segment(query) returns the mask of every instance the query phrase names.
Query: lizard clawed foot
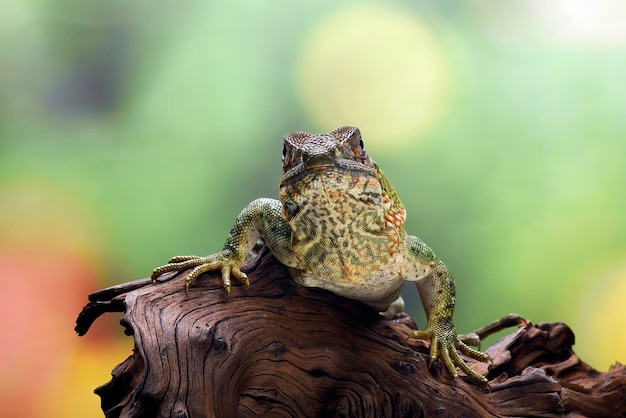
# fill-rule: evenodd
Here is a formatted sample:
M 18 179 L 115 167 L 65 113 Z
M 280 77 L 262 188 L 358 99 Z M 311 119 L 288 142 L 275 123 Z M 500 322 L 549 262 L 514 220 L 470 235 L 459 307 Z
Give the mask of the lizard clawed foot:
M 457 366 L 468 376 L 484 385 L 488 382 L 486 378 L 469 367 L 465 361 L 460 356 L 458 351 L 477 360 L 484 362 L 489 362 L 489 358 L 486 354 L 471 348 L 459 339 L 451 321 L 442 320 L 433 325 L 429 324 L 425 330 L 414 331 L 414 338 L 430 340 L 430 356 L 429 367 L 439 358 L 440 358 L 455 380 L 458 378 Z
M 191 284 L 197 277 L 206 272 L 215 271 L 220 271 L 222 275 L 222 282 L 226 293 L 230 293 L 231 287 L 231 276 L 248 286 L 249 280 L 246 274 L 240 271 L 241 262 L 236 260 L 226 251 L 203 257 L 197 256 L 177 256 L 170 259 L 168 263 L 153 270 L 151 277 L 153 283 L 155 283 L 157 278 L 161 275 L 167 272 L 177 271 L 179 272 L 193 268 L 185 279 L 185 289 L 186 293 Z

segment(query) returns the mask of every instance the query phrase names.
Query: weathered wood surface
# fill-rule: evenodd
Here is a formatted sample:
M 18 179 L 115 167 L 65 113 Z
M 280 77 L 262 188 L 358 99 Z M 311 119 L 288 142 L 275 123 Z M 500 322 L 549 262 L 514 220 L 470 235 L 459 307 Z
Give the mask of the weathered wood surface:
M 285 269 L 264 250 L 250 270 L 250 288 L 234 284 L 230 296 L 225 295 L 217 274 L 202 275 L 185 294 L 183 284 L 185 272 L 177 276 L 167 275 L 154 286 L 147 279 L 112 287 L 90 295 L 89 302 L 78 317 L 76 331 L 82 336 L 97 317 L 106 312 L 125 312 L 122 324 L 135 341 L 134 354 L 114 368 L 112 380 L 96 389 L 106 417 L 335 417 L 496 416 L 553 417 L 557 416 L 626 417 L 626 368 L 618 363 L 606 373 L 597 372 L 581 361 L 572 351 L 574 335 L 566 325 L 560 323 L 528 325 L 497 342 L 487 349 L 494 363 L 489 373 L 491 391 L 487 391 L 462 376 L 455 384 L 439 361 L 429 369 L 427 343 L 410 338 L 416 324 L 404 313 L 385 320 L 367 306 L 321 290 L 305 288 L 294 283 Z M 487 373 L 487 366 L 467 359 L 472 367 Z

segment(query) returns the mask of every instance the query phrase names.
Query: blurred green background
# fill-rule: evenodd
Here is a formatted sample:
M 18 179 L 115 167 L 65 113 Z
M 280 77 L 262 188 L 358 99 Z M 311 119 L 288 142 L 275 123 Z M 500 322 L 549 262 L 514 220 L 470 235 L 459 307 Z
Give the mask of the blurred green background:
M 516 0 L 343 2 L 329 1 L 60 1 L 4 0 L 0 6 L 0 251 L 2 341 L 0 351 L 0 415 L 30 417 L 100 416 L 99 398 L 90 391 L 109 380 L 111 369 L 131 354 L 132 343 L 111 315 L 100 319 L 82 340 L 73 334 L 74 320 L 91 291 L 148 276 L 153 268 L 176 254 L 207 254 L 219 250 L 237 213 L 256 197 L 277 197 L 283 134 L 294 131 L 325 132 L 346 124 L 360 127 L 370 154 L 386 172 L 408 208 L 407 230 L 428 242 L 455 275 L 458 289 L 456 321 L 458 331 L 467 332 L 511 311 L 535 321 L 564 321 L 576 331 L 576 354 L 601 371 L 617 361 L 626 362 L 625 306 L 626 296 L 626 25 L 626 3 L 607 0 Z M 423 325 L 424 316 L 414 288 L 407 286 L 408 310 Z

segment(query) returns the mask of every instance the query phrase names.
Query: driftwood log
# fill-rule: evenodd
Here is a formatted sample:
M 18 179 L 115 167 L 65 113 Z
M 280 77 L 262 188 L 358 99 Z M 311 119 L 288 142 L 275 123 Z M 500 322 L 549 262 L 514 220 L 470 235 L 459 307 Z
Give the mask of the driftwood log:
M 488 374 L 490 390 L 480 387 L 464 376 L 454 382 L 439 360 L 428 368 L 428 342 L 409 338 L 416 327 L 412 319 L 403 313 L 387 320 L 365 305 L 321 290 L 305 288 L 294 283 L 286 270 L 265 250 L 259 256 L 248 268 L 251 284 L 248 288 L 234 283 L 229 297 L 223 291 L 219 274 L 206 274 L 196 280 L 186 295 L 183 284 L 185 273 L 164 275 L 156 285 L 146 279 L 108 288 L 89 296 L 89 301 L 77 319 L 76 332 L 85 334 L 95 319 L 105 312 L 126 312 L 121 322 L 127 334 L 134 336 L 134 354 L 113 369 L 112 380 L 96 389 L 105 417 L 357 417 L 504 416 L 545 417 L 565 416 L 626 417 L 626 367 L 617 363 L 605 374 L 592 369 L 573 353 L 574 333 L 563 323 L 526 325 L 486 349 L 493 362 L 492 367 L 467 359 L 471 367 Z

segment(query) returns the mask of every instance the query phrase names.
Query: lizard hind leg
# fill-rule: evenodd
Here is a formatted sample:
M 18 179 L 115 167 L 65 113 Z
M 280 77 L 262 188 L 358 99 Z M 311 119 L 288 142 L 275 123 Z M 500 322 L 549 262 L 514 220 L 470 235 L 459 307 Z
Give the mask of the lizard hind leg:
M 380 312 L 380 314 L 386 318 L 392 318 L 397 314 L 403 312 L 405 304 L 403 299 L 401 295 L 384 311 Z

